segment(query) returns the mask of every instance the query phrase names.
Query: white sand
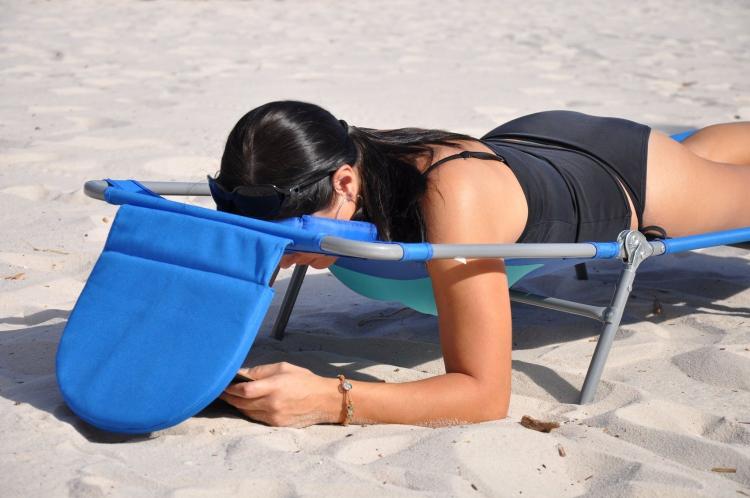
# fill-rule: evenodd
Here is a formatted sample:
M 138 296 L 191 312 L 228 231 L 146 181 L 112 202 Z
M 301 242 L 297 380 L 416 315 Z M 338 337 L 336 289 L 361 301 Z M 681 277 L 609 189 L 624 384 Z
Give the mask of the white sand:
M 724 247 L 648 262 L 641 271 L 594 404 L 573 404 L 594 347 L 596 323 L 580 318 L 514 305 L 514 382 L 510 415 L 505 421 L 440 429 L 400 426 L 269 428 L 214 409 L 145 439 L 109 435 L 84 426 L 65 406 L 54 383 L 54 352 L 67 317 L 105 240 L 115 209 L 82 195 L 83 181 L 105 177 L 195 181 L 216 170 L 228 129 L 244 111 L 272 99 L 291 98 L 318 102 L 355 125 L 438 127 L 480 135 L 508 118 L 542 109 L 565 108 L 632 118 L 668 131 L 750 116 L 750 4 L 732 1 L 556 2 L 337 2 L 162 2 L 101 4 L 79 0 L 71 2 L 2 2 L 0 20 L 0 393 L 0 496 L 187 496 L 240 494 L 247 496 L 750 496 L 750 255 L 746 249 Z M 339 367 L 354 377 L 404 381 L 442 372 L 435 320 L 390 304 L 371 302 L 350 293 L 325 272 L 309 276 L 285 342 L 268 339 L 268 322 L 247 361 L 287 360 L 330 375 Z M 587 283 L 573 279 L 572 270 L 527 282 L 527 289 L 606 305 L 616 272 L 596 267 Z M 517 423 L 526 414 L 563 424 L 549 435 L 527 430 Z M 711 472 L 714 467 L 736 468 L 736 473 Z M 655 298 L 661 303 L 662 314 L 652 313 Z

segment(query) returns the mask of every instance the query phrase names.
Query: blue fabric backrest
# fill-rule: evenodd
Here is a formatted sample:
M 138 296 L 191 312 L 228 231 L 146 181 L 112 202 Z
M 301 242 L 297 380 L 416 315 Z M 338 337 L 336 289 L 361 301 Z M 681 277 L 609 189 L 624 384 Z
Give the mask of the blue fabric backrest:
M 144 433 L 172 426 L 200 411 L 220 394 L 245 359 L 274 294 L 268 283 L 289 240 L 219 221 L 124 204 L 119 210 L 104 248 L 71 314 L 60 343 L 57 356 L 57 380 L 65 401 L 78 416 L 97 427 L 114 432 Z
M 284 219 L 276 222 L 278 224 L 299 229 L 311 231 L 317 233 L 323 233 L 353 240 L 364 241 L 378 241 L 377 229 L 372 223 L 359 221 L 338 220 L 307 215 L 304 215 L 300 217 Z
M 192 205 L 118 188 L 108 188 L 103 195 L 109 204 L 139 206 L 194 217 L 217 221 L 226 224 L 244 228 L 293 241 L 296 249 L 300 251 L 321 252 L 320 243 L 325 234 L 276 223 L 227 213 Z

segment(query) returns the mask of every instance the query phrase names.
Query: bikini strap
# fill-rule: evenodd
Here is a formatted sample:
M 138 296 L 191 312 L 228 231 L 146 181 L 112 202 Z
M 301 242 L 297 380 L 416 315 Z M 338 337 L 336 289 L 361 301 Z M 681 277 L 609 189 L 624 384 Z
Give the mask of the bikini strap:
M 427 168 L 423 173 L 424 176 L 428 175 L 432 170 L 444 163 L 456 159 L 462 159 L 475 158 L 485 160 L 496 160 L 504 163 L 506 162 L 504 158 L 496 154 L 484 152 L 466 151 L 461 151 L 463 152 L 448 156 L 436 162 Z
M 639 228 L 639 231 L 644 234 L 647 240 L 662 240 L 670 238 L 667 234 L 666 230 L 660 226 L 654 225 Z

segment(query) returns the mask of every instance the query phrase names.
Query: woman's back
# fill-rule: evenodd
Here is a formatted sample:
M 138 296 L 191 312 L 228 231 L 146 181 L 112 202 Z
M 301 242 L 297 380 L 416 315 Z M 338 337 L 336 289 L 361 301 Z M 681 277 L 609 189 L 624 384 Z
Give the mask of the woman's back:
M 498 240 L 487 235 L 492 232 L 488 227 L 476 234 L 477 243 L 515 242 L 525 229 L 527 214 L 527 206 L 526 197 L 518 179 L 504 161 L 481 159 L 476 157 L 458 158 L 441 163 L 435 168 L 430 167 L 463 151 L 486 153 L 496 157 L 496 153 L 488 146 L 478 141 L 462 141 L 453 146 L 433 146 L 433 155 L 431 165 L 425 160 L 419 161 L 415 166 L 427 176 L 429 186 L 420 204 L 424 214 L 427 239 L 431 242 L 437 242 L 434 238 L 435 233 L 444 231 L 444 227 L 438 225 L 461 223 L 464 217 L 482 213 L 493 213 L 491 224 L 501 224 L 507 240 Z M 440 211 L 440 215 L 434 216 L 436 210 Z

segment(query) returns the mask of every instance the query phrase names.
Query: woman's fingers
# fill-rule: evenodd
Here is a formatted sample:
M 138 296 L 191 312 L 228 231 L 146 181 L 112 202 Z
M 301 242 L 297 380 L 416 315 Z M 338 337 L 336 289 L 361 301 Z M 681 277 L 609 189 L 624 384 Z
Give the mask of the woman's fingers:
M 286 426 L 290 425 L 301 427 L 328 420 L 328 415 L 321 410 L 321 397 L 327 397 L 330 386 L 326 381 L 325 396 L 321 396 L 323 379 L 315 375 L 308 369 L 285 362 L 279 362 L 239 370 L 239 374 L 256 380 L 229 385 L 220 397 L 254 420 L 275 426 Z
M 258 365 L 254 367 L 244 370 L 240 370 L 241 373 L 254 379 L 259 380 L 283 373 L 290 373 L 298 371 L 306 370 L 301 367 L 285 362 L 278 362 L 278 363 Z
M 275 363 L 271 364 L 264 364 L 249 368 L 243 372 L 244 374 L 254 379 L 259 380 L 263 379 L 276 374 L 280 373 L 281 367 L 281 363 Z
M 270 394 L 274 388 L 274 382 L 267 380 L 257 380 L 255 381 L 251 381 L 232 384 L 226 388 L 224 392 L 237 396 L 251 399 L 252 398 L 258 398 Z
M 253 420 L 264 423 L 272 426 L 275 419 L 273 411 L 268 409 L 266 398 L 250 399 L 232 395 L 225 392 L 219 397 L 239 410 L 243 414 Z
M 277 382 L 271 377 L 279 374 L 286 373 L 296 370 L 305 370 L 300 367 L 284 362 L 260 365 L 251 368 L 241 369 L 237 372 L 242 376 L 248 378 L 248 382 L 241 382 L 229 385 L 224 392 L 235 396 L 249 399 L 258 398 L 269 395 L 275 390 Z
M 269 395 L 278 387 L 277 380 L 272 377 L 280 374 L 300 372 L 308 372 L 304 368 L 285 362 L 260 365 L 251 368 L 241 369 L 237 372 L 242 376 L 248 378 L 248 382 L 241 382 L 232 384 L 226 388 L 224 392 L 237 396 L 245 398 L 257 398 Z
M 240 368 L 237 373 L 235 377 L 242 377 L 247 378 L 248 382 L 249 381 L 257 380 L 251 376 L 253 375 L 250 375 L 250 368 Z
M 232 394 L 225 391 L 225 392 L 220 395 L 220 398 L 235 407 L 245 412 L 257 411 L 258 412 L 268 412 L 267 400 L 263 397 L 257 398 L 248 398 Z
M 287 417 L 279 411 L 278 401 L 274 402 L 274 397 L 268 395 L 255 398 L 249 398 L 242 396 L 235 395 L 226 391 L 219 396 L 222 399 L 239 410 L 246 416 L 252 419 L 269 425 L 276 426 L 289 425 Z

